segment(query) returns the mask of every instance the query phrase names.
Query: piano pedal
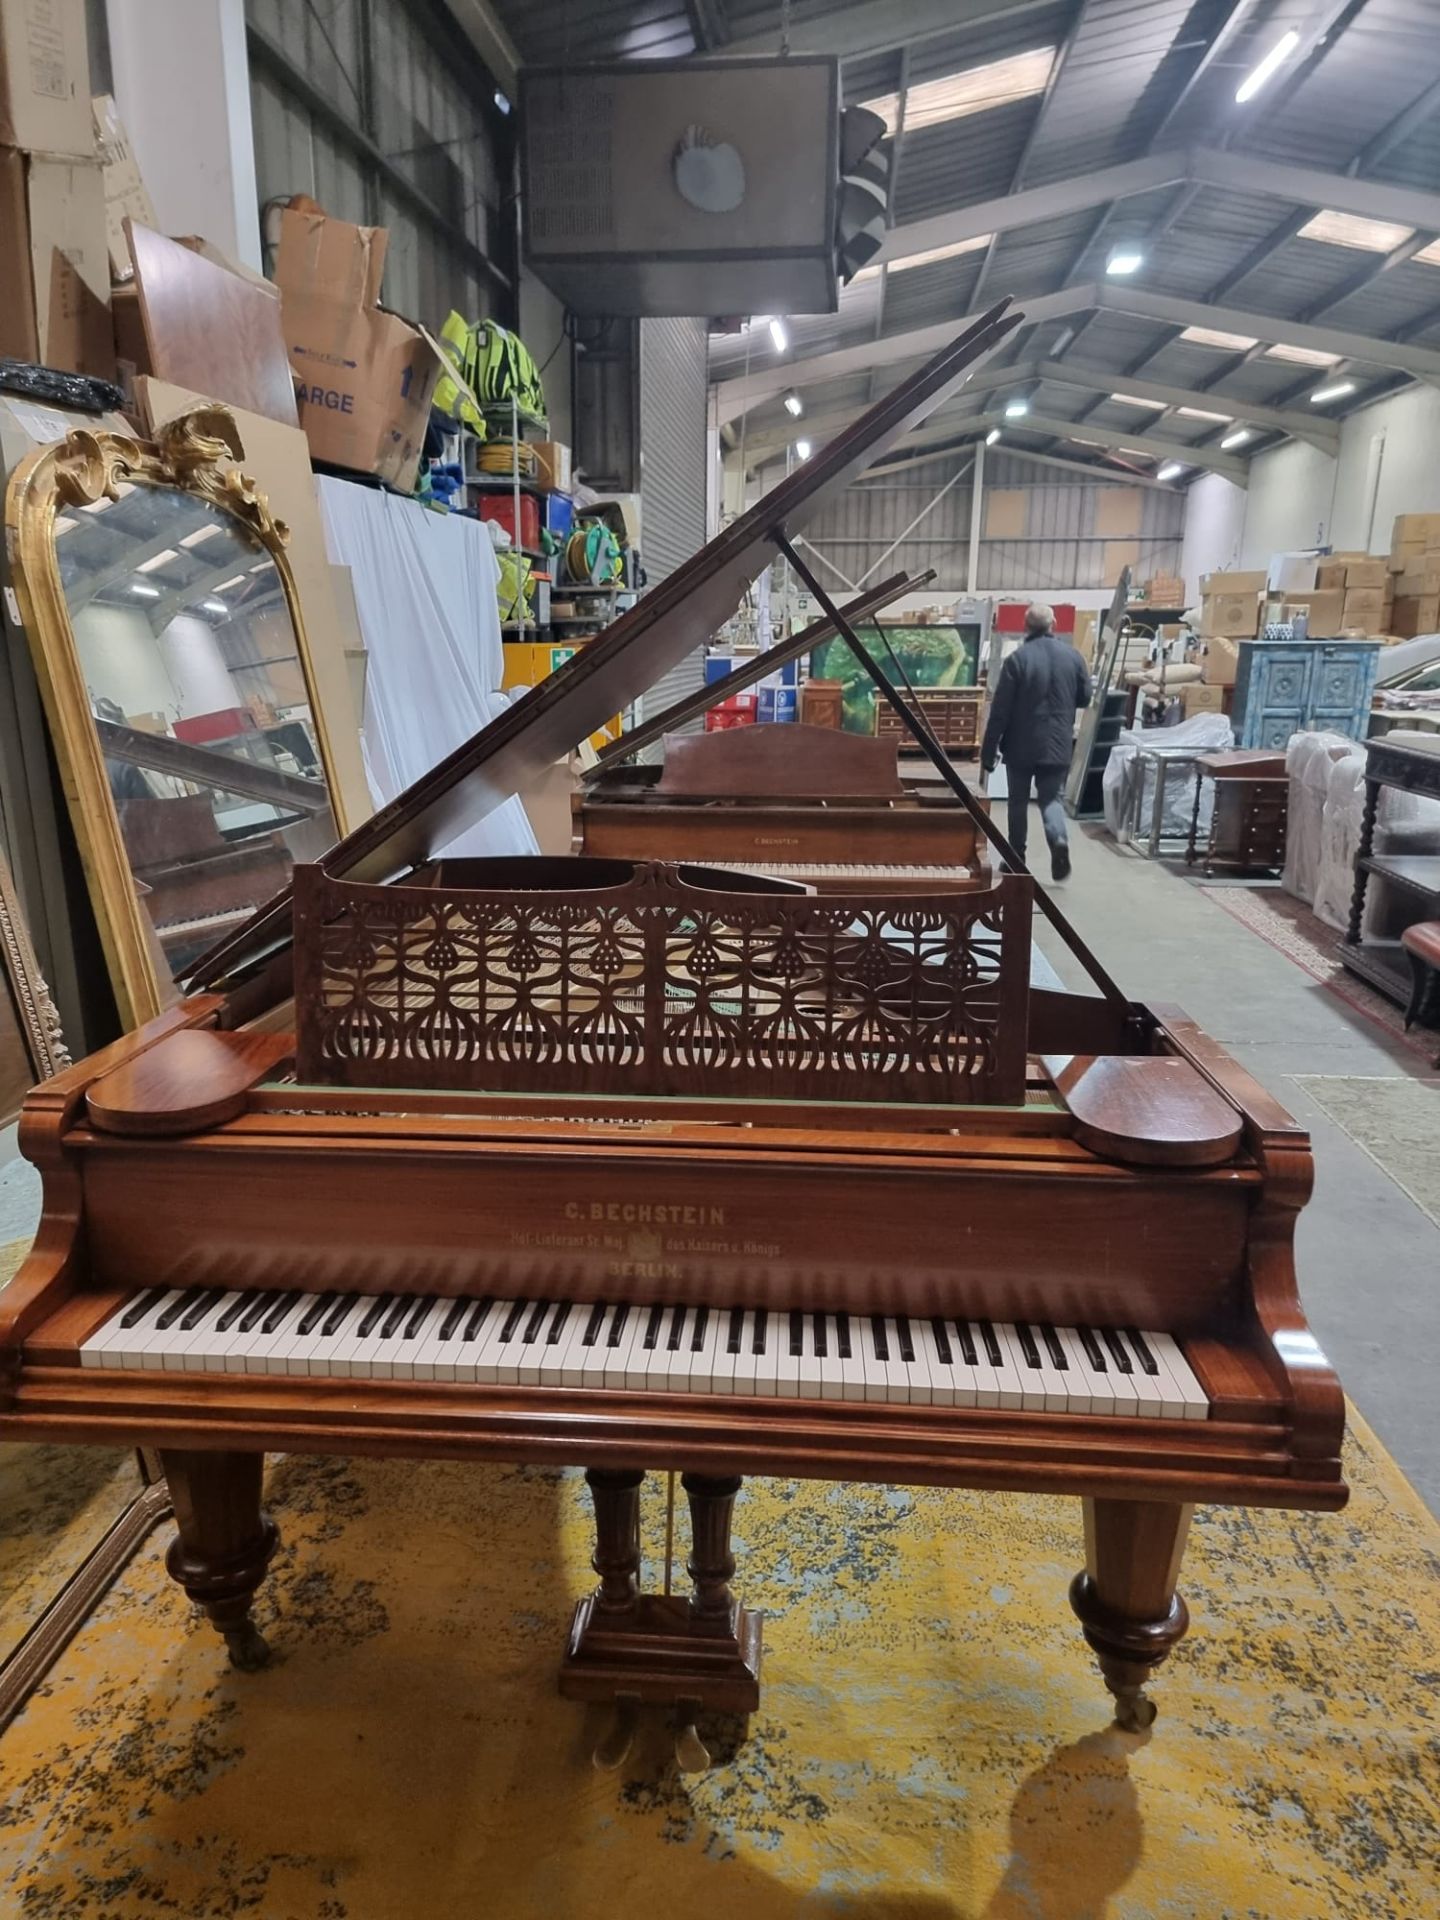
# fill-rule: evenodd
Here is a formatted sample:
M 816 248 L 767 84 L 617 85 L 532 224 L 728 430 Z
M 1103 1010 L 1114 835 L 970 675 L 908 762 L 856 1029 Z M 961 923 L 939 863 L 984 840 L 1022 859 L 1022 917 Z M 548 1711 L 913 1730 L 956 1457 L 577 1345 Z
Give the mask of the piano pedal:
M 640 1700 L 638 1695 L 617 1695 L 609 1718 L 592 1752 L 592 1763 L 597 1771 L 612 1772 L 622 1767 L 633 1749 L 639 1725 Z
M 681 1700 L 677 1705 L 675 1724 L 674 1750 L 676 1764 L 681 1773 L 702 1773 L 708 1771 L 712 1763 L 712 1753 L 700 1738 L 695 1722 L 703 1707 L 699 1700 Z

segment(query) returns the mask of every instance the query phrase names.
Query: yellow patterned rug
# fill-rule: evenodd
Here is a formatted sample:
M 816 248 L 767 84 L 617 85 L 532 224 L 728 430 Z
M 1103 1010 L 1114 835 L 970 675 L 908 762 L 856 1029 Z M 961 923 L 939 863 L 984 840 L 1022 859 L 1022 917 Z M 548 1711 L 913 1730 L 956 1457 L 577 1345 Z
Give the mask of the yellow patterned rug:
M 744 1597 L 767 1610 L 764 1700 L 746 1739 L 706 1776 L 677 1775 L 658 1720 L 622 1775 L 591 1769 L 595 1720 L 555 1695 L 556 1661 L 573 1600 L 587 1585 L 588 1503 L 577 1477 L 553 1472 L 292 1458 L 273 1463 L 269 1496 L 286 1540 L 258 1609 L 277 1655 L 268 1672 L 240 1676 L 161 1570 L 165 1528 L 150 1540 L 0 1743 L 0 1912 L 17 1920 L 229 1920 L 538 1920 L 678 1913 L 756 1920 L 828 1915 L 925 1920 L 1181 1920 L 1417 1920 L 1437 1912 L 1440 1776 L 1435 1695 L 1440 1638 L 1440 1533 L 1372 1435 L 1357 1421 L 1349 1449 L 1353 1504 L 1336 1518 L 1211 1511 L 1198 1517 L 1185 1567 L 1194 1627 L 1155 1687 L 1161 1718 L 1148 1736 L 1120 1735 L 1064 1595 L 1080 1555 L 1078 1507 L 1055 1500 L 765 1482 L 748 1485 L 736 1513 Z M 664 1481 L 647 1489 L 647 1550 L 657 1548 Z

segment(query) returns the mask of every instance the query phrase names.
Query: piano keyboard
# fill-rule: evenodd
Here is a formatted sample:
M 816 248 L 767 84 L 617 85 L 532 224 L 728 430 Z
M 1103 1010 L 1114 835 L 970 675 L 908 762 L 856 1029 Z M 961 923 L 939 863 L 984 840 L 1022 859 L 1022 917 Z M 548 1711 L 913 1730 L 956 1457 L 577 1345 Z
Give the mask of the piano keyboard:
M 822 879 L 879 881 L 895 879 L 934 881 L 941 884 L 951 883 L 971 870 L 961 865 L 883 864 L 850 864 L 812 861 L 800 863 L 717 861 L 707 863 L 720 869 L 767 877 L 805 881 L 818 877 Z
M 428 1380 L 479 1384 L 766 1396 L 817 1401 L 877 1402 L 1188 1419 L 1207 1418 L 1208 1399 L 1173 1338 L 1165 1333 L 961 1319 L 608 1303 L 192 1289 L 152 1289 L 129 1299 L 79 1350 L 82 1366 L 173 1371 Z

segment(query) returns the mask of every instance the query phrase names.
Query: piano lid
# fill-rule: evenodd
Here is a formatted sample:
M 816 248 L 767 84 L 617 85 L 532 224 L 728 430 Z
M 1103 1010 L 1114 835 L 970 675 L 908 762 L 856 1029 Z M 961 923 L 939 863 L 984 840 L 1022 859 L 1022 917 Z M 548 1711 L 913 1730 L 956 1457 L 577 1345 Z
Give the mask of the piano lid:
M 380 885 L 428 860 L 563 757 L 711 637 L 741 604 L 746 591 L 773 558 L 775 533 L 797 534 L 876 459 L 942 404 L 1023 320 L 1006 299 L 998 302 L 901 385 L 885 396 L 641 599 L 593 641 L 334 847 L 318 863 L 329 875 Z M 289 888 L 198 961 L 185 980 L 193 992 L 286 943 L 292 921 Z

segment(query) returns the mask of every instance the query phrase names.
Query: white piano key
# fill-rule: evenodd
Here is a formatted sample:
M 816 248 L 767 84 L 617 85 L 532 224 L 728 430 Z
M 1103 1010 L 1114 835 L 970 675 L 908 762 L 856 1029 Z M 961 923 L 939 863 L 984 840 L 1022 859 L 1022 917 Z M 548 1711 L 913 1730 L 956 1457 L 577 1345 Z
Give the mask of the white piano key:
M 413 1315 L 402 1329 L 400 1353 L 396 1361 L 392 1377 L 411 1380 L 434 1377 L 419 1372 L 429 1350 L 431 1340 L 449 1312 L 452 1302 L 447 1298 L 436 1299 L 432 1298 L 414 1331 L 410 1331 Z M 315 1371 L 315 1355 L 312 1350 L 310 1370 Z
M 743 1315 L 740 1336 L 739 1349 L 734 1361 L 732 1390 L 737 1395 L 755 1396 L 759 1357 L 754 1350 L 755 1310 L 746 1310 Z
M 778 1392 L 778 1377 L 783 1347 L 788 1346 L 788 1316 L 772 1309 L 756 1313 L 756 1335 L 762 1344 L 762 1351 L 756 1356 L 755 1375 L 755 1391 L 760 1397 L 775 1398 Z
M 1159 1399 L 1161 1418 L 1180 1420 L 1185 1417 L 1185 1406 L 1183 1394 L 1176 1384 L 1165 1357 L 1154 1343 L 1155 1336 L 1138 1333 L 1138 1341 L 1143 1344 L 1137 1344 L 1137 1330 L 1128 1330 L 1126 1336 L 1128 1345 L 1136 1357 L 1137 1368 L 1146 1375 Z M 1153 1374 L 1144 1367 L 1142 1353 L 1148 1355 L 1155 1370 Z
M 884 1397 L 889 1403 L 902 1404 L 909 1402 L 911 1387 L 909 1370 L 901 1358 L 896 1321 L 893 1317 L 887 1317 L 882 1321 L 885 1337 L 886 1357 L 883 1362 L 886 1391 Z
M 839 1318 L 833 1312 L 822 1316 L 824 1335 L 824 1352 L 817 1351 L 816 1365 L 817 1381 L 816 1397 L 826 1401 L 855 1397 L 850 1393 L 846 1379 L 846 1368 L 840 1353 Z
M 914 1317 L 897 1316 L 895 1322 L 896 1338 L 900 1360 L 905 1372 L 907 1399 L 910 1404 L 931 1404 L 932 1390 L 928 1349 L 916 1330 L 921 1323 Z M 906 1341 L 914 1358 L 905 1359 Z
M 1186 1359 L 1176 1339 L 1168 1333 L 1152 1333 L 1145 1336 L 1158 1358 L 1162 1358 L 1181 1398 L 1183 1419 L 1208 1419 L 1210 1404 L 1204 1390 Z
M 289 1356 L 299 1341 L 298 1324 L 319 1296 L 312 1293 L 302 1293 L 291 1296 L 283 1303 L 284 1309 L 278 1324 L 266 1339 L 252 1351 L 248 1370 L 274 1374 L 289 1373 Z
M 384 1356 L 386 1344 L 383 1335 L 383 1328 L 397 1303 L 395 1296 L 382 1293 L 371 1297 L 365 1311 L 356 1324 L 353 1338 L 342 1347 L 337 1358 L 349 1375 L 362 1378 L 373 1378 L 376 1361 Z
M 1025 1389 L 1013 1359 L 1009 1343 L 1004 1334 L 1005 1323 L 989 1322 L 989 1330 L 994 1342 L 994 1355 L 985 1337 L 985 1327 L 977 1320 L 968 1323 L 977 1356 L 977 1373 L 982 1371 L 988 1383 L 989 1398 L 980 1402 L 1008 1410 L 1021 1410 L 1025 1403 Z
M 795 1363 L 793 1394 L 796 1398 L 814 1401 L 822 1398 L 822 1374 L 816 1339 L 817 1323 L 824 1325 L 824 1316 L 806 1310 L 802 1318 L 802 1337 L 801 1352 Z
M 1164 1396 L 1159 1374 L 1146 1371 L 1122 1330 L 1116 1329 L 1114 1338 L 1122 1344 L 1132 1368 L 1129 1378 L 1135 1390 L 1137 1414 L 1142 1417 L 1160 1418 L 1164 1416 Z
M 122 1366 L 124 1349 L 131 1343 L 136 1330 L 161 1310 L 171 1290 L 160 1288 L 142 1290 L 128 1297 L 122 1304 L 79 1348 L 82 1366 L 118 1368 Z M 133 1316 L 133 1325 L 126 1328 L 123 1321 Z
M 889 1397 L 888 1366 L 881 1357 L 876 1338 L 876 1317 L 867 1314 L 851 1316 L 851 1341 L 860 1361 L 860 1369 L 856 1384 L 863 1384 L 863 1399 L 868 1402 L 886 1402 Z
M 666 1309 L 661 1303 L 647 1303 L 631 1310 L 638 1315 L 639 1323 L 635 1337 L 630 1344 L 625 1383 L 630 1391 L 649 1391 L 653 1383 L 663 1377 L 665 1362 L 662 1339 L 666 1318 Z
M 699 1331 L 700 1345 L 698 1351 L 694 1347 L 695 1334 L 691 1336 L 692 1353 L 690 1378 L 691 1392 L 714 1393 L 721 1391 L 717 1381 L 720 1354 L 724 1347 L 728 1317 L 721 1309 L 710 1308 L 704 1311 L 703 1324 Z
M 182 1315 L 175 1325 L 161 1355 L 162 1369 L 169 1371 L 203 1371 L 205 1352 L 215 1338 L 215 1323 L 224 1311 L 238 1297 L 233 1293 L 223 1293 L 217 1298 L 206 1295 L 202 1303 L 204 1309 L 192 1328 L 186 1329 L 182 1323 L 189 1315 Z
M 713 1392 L 732 1396 L 736 1391 L 735 1377 L 737 1364 L 741 1360 L 744 1337 L 744 1313 L 740 1309 L 720 1308 L 714 1314 L 719 1324 L 717 1337 L 712 1350 L 712 1372 Z M 736 1344 L 732 1352 L 732 1332 Z
M 164 1300 L 133 1329 L 131 1337 L 122 1347 L 122 1367 L 137 1370 L 162 1366 L 163 1352 L 170 1339 L 170 1328 L 162 1328 L 159 1324 L 183 1298 L 190 1289 L 178 1288 L 169 1290 Z
M 618 1303 L 609 1313 L 601 1340 L 602 1351 L 600 1379 L 595 1383 L 611 1390 L 624 1390 L 628 1376 L 630 1349 L 638 1337 L 643 1339 L 643 1313 L 633 1304 Z
M 588 1384 L 595 1347 L 586 1343 L 590 1329 L 596 1302 L 583 1302 L 578 1304 L 572 1317 L 574 1325 L 568 1332 L 560 1375 L 560 1384 L 567 1387 L 580 1387 Z M 597 1343 L 603 1335 L 604 1318 L 602 1314 L 600 1329 L 595 1336 Z
M 493 1385 L 502 1383 L 512 1362 L 508 1343 L 501 1339 L 517 1303 L 513 1300 L 496 1300 L 474 1340 L 466 1377 L 474 1383 Z
M 937 1404 L 972 1407 L 977 1403 L 976 1371 L 964 1358 L 953 1320 L 937 1317 L 924 1323 L 925 1333 L 931 1349 L 932 1397 Z M 942 1331 L 945 1337 L 943 1353 L 940 1338 Z
M 555 1302 L 551 1306 L 537 1341 L 537 1349 L 527 1374 L 530 1384 L 552 1387 L 560 1384 L 566 1347 L 581 1309 L 573 1303 Z
M 1077 1331 L 1068 1327 L 1055 1327 L 1055 1332 L 1066 1352 L 1068 1367 L 1065 1377 L 1068 1383 L 1068 1411 L 1075 1413 L 1095 1413 L 1108 1414 L 1113 1411 L 1113 1397 L 1104 1376 L 1095 1372 L 1088 1359 Z

